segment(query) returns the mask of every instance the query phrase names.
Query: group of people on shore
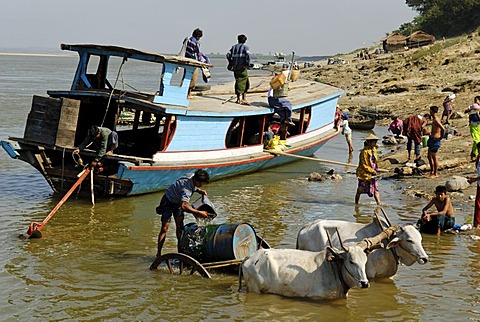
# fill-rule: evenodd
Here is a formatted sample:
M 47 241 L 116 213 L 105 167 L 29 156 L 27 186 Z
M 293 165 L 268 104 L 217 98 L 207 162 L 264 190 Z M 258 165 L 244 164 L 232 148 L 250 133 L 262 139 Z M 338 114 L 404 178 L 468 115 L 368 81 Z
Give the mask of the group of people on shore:
M 418 165 L 421 158 L 421 154 L 422 138 L 426 135 L 428 135 L 428 139 L 426 143 L 428 150 L 427 156 L 430 167 L 430 173 L 426 175 L 429 178 L 434 178 L 438 177 L 438 154 L 441 144 L 441 139 L 444 138 L 446 129 L 437 114 L 439 110 L 438 106 L 431 106 L 428 113 L 421 115 L 414 115 L 407 117 L 402 121 L 397 116 L 393 116 L 390 124 L 388 130 L 396 136 L 403 135 L 407 140 L 407 163 L 412 162 L 412 149 L 414 152 L 413 162 Z M 431 123 L 431 130 L 426 130 L 426 125 Z
M 455 98 L 454 94 L 446 97 L 444 101 L 444 110 L 440 119 L 438 115 L 439 107 L 431 106 L 428 113 L 421 115 L 413 115 L 406 118 L 402 121 L 398 116 L 394 116 L 387 130 L 396 136 L 403 135 L 407 140 L 407 150 L 408 156 L 407 163 L 412 160 L 412 148 L 415 155 L 413 160 L 417 166 L 421 159 L 420 150 L 423 136 L 428 135 L 427 145 L 428 149 L 427 155 L 431 171 L 425 177 L 430 178 L 438 178 L 438 152 L 441 145 L 441 141 L 446 135 L 446 126 L 448 126 L 453 107 L 452 103 Z M 435 188 L 435 196 L 422 210 L 422 216 L 418 223 L 421 232 L 436 234 L 455 226 L 455 216 L 453 207 L 445 186 L 440 185 Z M 364 193 L 373 198 L 380 205 L 380 199 L 376 177 L 378 170 L 378 159 L 376 148 L 378 138 L 372 134 L 365 138 L 364 147 L 360 152 L 358 165 L 356 173 L 358 180 L 358 185 L 354 203 L 358 203 L 360 195 Z M 471 154 L 471 159 L 476 161 L 477 177 L 467 177 L 468 183 L 477 183 L 477 189 L 474 208 L 473 228 L 480 228 L 480 104 L 480 96 L 476 96 L 473 103 L 465 111 L 469 116 L 470 132 L 473 140 Z M 348 119 L 337 106 L 336 119 L 334 125 L 335 129 L 341 128 L 343 119 Z M 429 209 L 434 206 L 437 210 L 429 213 Z M 431 129 L 429 130 L 424 127 L 431 122 Z M 349 144 L 349 154 L 352 151 Z
M 356 172 L 358 183 L 357 190 L 355 196 L 355 204 L 359 203 L 360 194 L 366 194 L 370 197 L 374 197 L 377 204 L 381 205 L 377 175 L 380 170 L 378 166 L 377 143 L 379 138 L 370 133 L 364 140 L 364 147 L 360 152 L 358 166 Z M 455 213 L 450 199 L 447 195 L 447 188 L 444 186 L 437 186 L 435 190 L 435 195 L 422 210 L 421 218 L 418 222 L 421 233 L 422 232 L 439 235 L 443 231 L 454 227 L 455 221 Z M 439 108 L 433 105 L 430 109 L 430 114 L 436 127 L 432 123 L 432 141 L 429 145 L 429 162 L 432 158 L 432 163 L 437 159 L 435 154 L 438 150 L 437 145 L 437 135 L 441 133 L 441 125 L 436 114 Z M 389 130 L 398 135 L 403 132 L 403 122 L 398 122 L 398 117 L 394 117 Z M 407 130 L 412 124 L 419 125 L 420 130 L 424 125 L 424 117 L 414 116 L 411 119 L 407 118 Z M 410 156 L 411 145 L 414 141 L 412 133 L 408 132 L 410 134 L 409 155 Z M 427 212 L 433 206 L 435 206 L 436 211 Z M 418 145 L 416 145 L 416 152 L 418 146 L 417 160 L 420 154 Z M 432 171 L 429 176 L 432 177 Z
M 463 111 L 468 115 L 469 123 L 469 128 L 472 139 L 472 146 L 470 155 L 471 161 L 475 161 L 479 152 L 477 146 L 480 141 L 480 96 L 475 96 L 472 104 Z M 454 110 L 454 106 L 453 104 L 456 98 L 456 94 L 453 93 L 445 97 L 443 101 L 443 110 L 440 121 L 442 125 L 449 126 L 450 124 L 450 120 Z

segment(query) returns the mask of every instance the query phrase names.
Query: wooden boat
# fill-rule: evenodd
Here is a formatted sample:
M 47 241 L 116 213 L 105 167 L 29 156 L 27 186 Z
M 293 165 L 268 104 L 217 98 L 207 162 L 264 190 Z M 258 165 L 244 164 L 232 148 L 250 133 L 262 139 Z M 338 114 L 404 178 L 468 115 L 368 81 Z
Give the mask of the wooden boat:
M 62 44 L 61 49 L 79 53 L 79 60 L 70 90 L 48 90 L 48 97 L 34 96 L 23 138 L 13 137 L 0 143 L 11 157 L 27 162 L 40 171 L 55 193 L 74 185 L 80 170 L 71 154 L 83 139 L 92 125 L 104 126 L 115 130 L 119 137 L 119 147 L 113 155 L 105 155 L 104 160 L 105 170 L 94 175 L 95 194 L 126 196 L 152 192 L 164 189 L 181 176 L 196 169 L 202 168 L 208 171 L 212 180 L 256 171 L 292 162 L 296 159 L 285 155 L 278 156 L 264 152 L 262 138 L 274 112 L 267 104 L 266 93 L 269 87 L 270 76 L 252 77 L 248 96 L 251 106 L 234 104 L 233 83 L 213 85 L 210 90 L 197 93 L 191 100 L 186 95 L 194 71 L 198 68 L 211 66 L 197 61 L 177 56 L 170 56 L 115 46 Z M 333 121 L 338 98 L 344 92 L 340 89 L 316 82 L 301 79 L 290 84 L 289 99 L 293 104 L 295 126 L 289 126 L 287 141 L 289 153 L 305 156 L 311 155 L 330 139 L 338 134 L 333 128 Z M 142 77 L 146 90 L 125 86 L 115 87 L 121 74 L 126 76 L 129 64 L 141 64 L 154 75 L 153 80 L 148 82 Z M 118 125 L 119 115 L 124 111 L 135 111 L 133 124 Z M 80 153 L 85 165 L 95 157 L 95 151 L 85 149 Z M 116 76 L 115 83 L 110 81 Z
M 352 129 L 359 130 L 372 130 L 375 126 L 376 120 L 374 119 L 366 119 L 360 120 L 350 119 L 348 123 L 349 123 L 349 127 Z

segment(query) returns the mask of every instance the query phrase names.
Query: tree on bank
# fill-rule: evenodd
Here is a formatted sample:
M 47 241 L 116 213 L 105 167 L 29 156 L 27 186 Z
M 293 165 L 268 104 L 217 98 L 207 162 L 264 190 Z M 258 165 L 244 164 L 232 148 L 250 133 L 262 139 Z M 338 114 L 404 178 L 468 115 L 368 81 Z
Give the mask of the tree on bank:
M 406 0 L 406 5 L 419 12 L 418 16 L 414 18 L 413 22 L 404 24 L 400 27 L 400 31 L 407 35 L 416 30 L 421 30 L 439 37 L 447 36 L 445 37 L 455 36 L 472 31 L 480 25 L 480 0 Z

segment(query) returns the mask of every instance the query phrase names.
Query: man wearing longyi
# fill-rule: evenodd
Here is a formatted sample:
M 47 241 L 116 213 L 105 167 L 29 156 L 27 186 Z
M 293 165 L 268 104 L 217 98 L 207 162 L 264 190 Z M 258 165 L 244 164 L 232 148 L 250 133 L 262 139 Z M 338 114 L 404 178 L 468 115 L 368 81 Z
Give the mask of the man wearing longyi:
M 236 103 L 243 105 L 250 105 L 246 98 L 246 94 L 250 86 L 248 75 L 248 68 L 250 64 L 250 56 L 249 47 L 245 45 L 247 38 L 245 35 L 242 34 L 237 36 L 238 43 L 232 46 L 226 56 L 229 62 L 229 66 L 232 65 L 231 69 L 234 73 L 235 83 L 235 91 L 237 98 Z

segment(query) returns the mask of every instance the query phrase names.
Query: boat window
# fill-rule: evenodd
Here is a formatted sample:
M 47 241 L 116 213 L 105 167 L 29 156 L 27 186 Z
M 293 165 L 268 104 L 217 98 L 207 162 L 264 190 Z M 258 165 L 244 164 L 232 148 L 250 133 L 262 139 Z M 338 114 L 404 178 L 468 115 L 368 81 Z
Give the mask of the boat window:
M 101 56 L 93 55 L 89 55 L 86 71 L 86 78 L 87 82 L 84 82 L 85 87 L 93 89 L 112 89 L 111 85 L 107 79 L 108 61 L 108 56 L 103 55 Z
M 229 148 L 262 144 L 263 133 L 268 130 L 269 125 L 275 120 L 272 115 L 260 115 L 256 116 L 240 117 L 234 118 L 227 132 L 225 144 L 227 148 Z M 311 118 L 311 107 L 309 106 L 292 112 L 292 120 L 295 125 L 289 125 L 288 128 L 283 124 L 279 133 L 281 139 L 285 139 L 294 136 L 299 135 L 306 132 Z
M 163 68 L 163 64 L 154 64 L 154 63 L 129 59 L 122 64 L 124 58 L 111 56 L 108 65 L 108 69 L 107 76 L 109 83 L 117 89 L 131 92 L 154 93 L 158 91 Z
M 100 57 L 96 55 L 89 55 L 86 72 L 87 75 L 96 74 L 99 65 L 100 59 Z
M 240 117 L 234 118 L 227 132 L 225 146 L 229 148 L 261 144 L 261 140 L 263 131 L 264 121 L 265 116 L 261 115 L 257 116 Z
M 173 86 L 182 86 L 185 76 L 185 68 L 179 66 L 177 67 L 176 67 L 174 72 L 170 81 L 170 85 Z
M 161 124 L 160 129 L 161 140 L 160 151 L 165 151 L 168 146 L 170 143 L 175 133 L 177 123 L 176 120 L 175 116 L 169 115 L 165 116 L 167 117 L 163 117 L 160 123 Z
M 308 125 L 310 121 L 311 111 L 311 107 L 309 106 L 293 111 L 292 116 L 292 120 L 295 125 L 289 125 L 285 131 L 283 125 L 280 132 L 281 139 L 286 139 L 286 138 L 302 134 L 306 132 Z
M 300 134 L 305 133 L 307 129 L 311 119 L 311 106 L 309 106 L 301 109 L 298 114 L 299 126 L 298 134 Z

